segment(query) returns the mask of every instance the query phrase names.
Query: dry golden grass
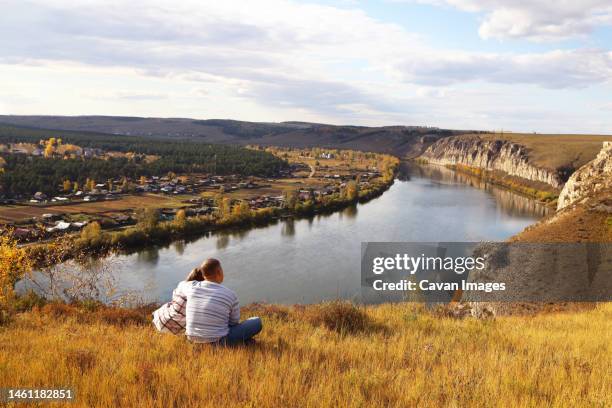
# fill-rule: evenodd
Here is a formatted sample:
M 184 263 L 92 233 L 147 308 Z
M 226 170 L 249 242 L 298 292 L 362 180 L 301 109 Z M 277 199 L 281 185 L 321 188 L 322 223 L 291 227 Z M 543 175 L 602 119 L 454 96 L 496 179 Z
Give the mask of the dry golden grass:
M 494 140 L 498 139 L 509 140 L 528 147 L 530 161 L 537 166 L 552 169 L 569 166 L 574 168 L 578 168 L 594 158 L 601 149 L 603 141 L 612 141 L 612 135 L 589 135 L 537 134 L 506 133 L 502 134 L 478 134 L 479 137 L 486 140 Z M 463 137 L 472 137 L 472 135 L 467 135 Z
M 73 407 L 169 407 L 244 406 L 260 407 L 379 406 L 410 406 L 603 407 L 612 406 L 612 304 L 604 304 L 591 311 L 540 315 L 529 317 L 500 317 L 495 320 L 453 319 L 436 317 L 409 304 L 373 306 L 362 310 L 330 310 L 328 305 L 299 307 L 261 306 L 252 308 L 245 315 L 256 313 L 264 318 L 264 330 L 255 346 L 230 349 L 189 344 L 184 338 L 156 333 L 151 325 L 110 318 L 83 319 L 81 314 L 67 313 L 51 309 L 19 315 L 11 325 L 0 329 L 0 384 L 14 387 L 75 387 L 77 400 Z M 346 325 L 326 324 L 330 317 L 345 319 Z

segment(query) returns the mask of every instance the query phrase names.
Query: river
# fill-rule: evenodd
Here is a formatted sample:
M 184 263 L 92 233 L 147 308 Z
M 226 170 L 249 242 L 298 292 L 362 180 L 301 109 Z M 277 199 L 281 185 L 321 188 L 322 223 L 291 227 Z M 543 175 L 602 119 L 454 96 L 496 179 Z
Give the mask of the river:
M 220 259 L 225 271 L 225 285 L 235 290 L 243 304 L 252 302 L 309 303 L 338 298 L 358 300 L 360 292 L 360 250 L 362 241 L 415 241 L 419 242 L 456 241 L 503 241 L 546 215 L 548 209 L 534 201 L 445 168 L 403 165 L 400 175 L 391 188 L 380 197 L 333 214 L 298 220 L 284 220 L 262 228 L 215 233 L 190 242 L 176 242 L 167 247 L 146 249 L 130 255 L 116 255 L 104 261 L 92 261 L 86 268 L 91 278 L 102 280 L 103 273 L 90 272 L 97 269 L 113 275 L 107 282 L 119 290 L 115 294 L 133 290 L 142 300 L 159 302 L 169 300 L 173 287 L 208 256 Z M 58 267 L 64 272 L 79 269 L 70 262 Z

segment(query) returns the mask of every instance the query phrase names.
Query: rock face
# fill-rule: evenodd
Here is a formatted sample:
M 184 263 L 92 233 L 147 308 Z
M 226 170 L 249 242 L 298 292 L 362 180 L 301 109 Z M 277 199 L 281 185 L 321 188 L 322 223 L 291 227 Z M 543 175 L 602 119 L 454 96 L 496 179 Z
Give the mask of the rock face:
M 611 186 L 612 186 L 612 142 L 604 142 L 603 147 L 595 159 L 581 167 L 571 176 L 565 185 L 558 199 L 558 203 L 557 210 L 560 210 L 591 195 Z
M 504 140 L 484 140 L 477 138 L 450 137 L 438 141 L 429 147 L 421 156 L 433 164 L 442 165 L 462 165 L 489 170 L 498 170 L 503 171 L 510 175 L 533 181 L 543 182 L 560 189 L 563 185 L 563 181 L 557 171 L 534 166 L 528 159 L 527 149 L 519 144 Z

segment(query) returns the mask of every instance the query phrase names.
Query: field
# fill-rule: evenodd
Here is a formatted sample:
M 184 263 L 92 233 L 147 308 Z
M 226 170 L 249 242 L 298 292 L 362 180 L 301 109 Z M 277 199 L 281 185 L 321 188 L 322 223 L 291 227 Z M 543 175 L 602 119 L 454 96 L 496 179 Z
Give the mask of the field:
M 34 217 L 40 217 L 44 214 L 100 214 L 108 212 L 131 210 L 138 208 L 157 207 L 171 208 L 185 206 L 181 201 L 181 197 L 174 197 L 154 194 L 125 196 L 117 200 L 75 203 L 62 205 L 51 205 L 47 206 L 37 205 L 6 205 L 0 206 L 0 222 L 6 222 L 10 223 Z
M 263 185 L 257 188 L 249 189 L 241 189 L 227 193 L 228 196 L 235 199 L 251 199 L 261 195 L 278 196 L 282 195 L 285 191 L 292 191 L 297 189 L 320 188 L 327 184 L 329 182 L 316 178 L 289 178 L 287 179 L 273 179 L 272 181 L 262 180 L 257 182 Z M 211 190 L 202 193 L 202 196 L 212 198 L 216 196 L 218 192 Z
M 536 134 L 504 133 L 503 135 L 497 134 L 483 134 L 477 135 L 483 139 L 488 140 L 500 139 L 509 140 L 525 146 L 529 149 L 529 157 L 531 162 L 537 166 L 552 169 L 569 166 L 576 169 L 593 159 L 601 149 L 603 141 L 612 141 L 612 136 L 594 135 L 574 135 L 552 134 Z
M 92 312 L 64 305 L 48 305 L 39 310 L 18 315 L 11 325 L 0 328 L 0 384 L 14 387 L 73 387 L 76 393 L 75 407 L 131 406 L 136 407 L 238 406 L 261 407 L 358 407 L 367 405 L 397 407 L 513 406 L 530 407 L 612 407 L 612 304 L 599 305 L 594 310 L 539 315 L 528 317 L 512 316 L 486 320 L 445 318 L 425 311 L 412 304 L 384 305 L 361 308 L 344 304 L 325 304 L 301 307 L 253 306 L 243 315 L 262 315 L 265 329 L 254 346 L 231 349 L 190 344 L 184 338 L 155 332 L 143 311 L 104 309 Z

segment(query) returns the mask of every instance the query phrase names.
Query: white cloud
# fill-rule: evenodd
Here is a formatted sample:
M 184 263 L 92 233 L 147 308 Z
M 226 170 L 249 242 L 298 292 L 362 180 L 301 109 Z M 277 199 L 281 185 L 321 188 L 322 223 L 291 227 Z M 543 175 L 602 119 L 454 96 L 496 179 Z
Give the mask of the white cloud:
M 87 92 L 83 93 L 84 97 L 93 99 L 110 100 L 143 101 L 168 99 L 170 95 L 163 93 L 135 90 L 100 90 L 95 92 Z
M 186 0 L 175 2 L 156 0 L 84 0 L 77 2 L 65 0 L 4 0 L 0 20 L 0 74 L 12 93 L 33 97 L 34 101 L 26 104 L 4 96 L 5 111 L 32 113 L 41 107 L 49 113 L 85 113 L 215 116 L 269 120 L 293 119 L 367 124 L 418 123 L 476 127 L 477 120 L 487 117 L 492 121 L 500 115 L 485 113 L 493 109 L 489 100 L 496 96 L 474 96 L 465 90 L 472 84 L 475 89 L 485 82 L 492 95 L 507 92 L 507 84 L 519 84 L 535 94 L 534 89 L 572 89 L 580 93 L 584 87 L 609 83 L 612 78 L 612 55 L 603 50 L 568 50 L 526 54 L 465 52 L 460 50 L 431 49 L 418 36 L 397 25 L 375 19 L 355 8 L 341 8 L 283 0 L 234 1 Z M 483 27 L 495 11 L 510 7 L 500 0 L 445 0 L 462 9 L 486 13 Z M 511 3 L 528 11 L 528 22 L 543 14 L 524 1 Z M 561 5 L 562 13 L 570 14 L 570 7 Z M 517 103 L 506 100 L 511 110 Z
M 368 93 L 360 84 L 329 77 L 329 66 L 336 64 L 355 64 L 359 61 L 379 61 L 391 58 L 401 49 L 405 50 L 417 47 L 415 37 L 396 25 L 380 22 L 367 16 L 364 12 L 282 0 L 263 0 L 256 2 L 226 1 L 149 1 L 89 0 L 80 2 L 31 0 L 27 1 L 9 1 L 5 8 L 10 12 L 0 15 L 0 63 L 33 65 L 51 61 L 62 63 L 77 63 L 100 67 L 128 67 L 140 70 L 144 75 L 221 82 L 239 91 L 241 95 L 260 99 L 260 103 L 276 103 L 316 110 L 333 109 L 333 104 L 354 102 L 354 97 L 374 110 L 377 105 L 384 105 L 385 96 Z
M 580 88 L 612 81 L 612 53 L 600 50 L 556 50 L 551 52 L 532 54 L 490 54 L 457 52 L 424 54 L 417 59 L 409 58 L 396 66 L 396 72 L 404 81 L 434 86 L 440 86 L 473 81 L 479 81 L 512 84 L 534 84 L 549 88 Z
M 482 38 L 524 38 L 537 41 L 561 40 L 575 37 L 588 35 L 594 28 L 604 25 L 612 25 L 612 2 L 607 0 L 454 0 L 417 0 L 420 2 L 438 5 L 446 4 L 465 11 L 484 13 L 484 17 L 479 29 L 479 33 Z

